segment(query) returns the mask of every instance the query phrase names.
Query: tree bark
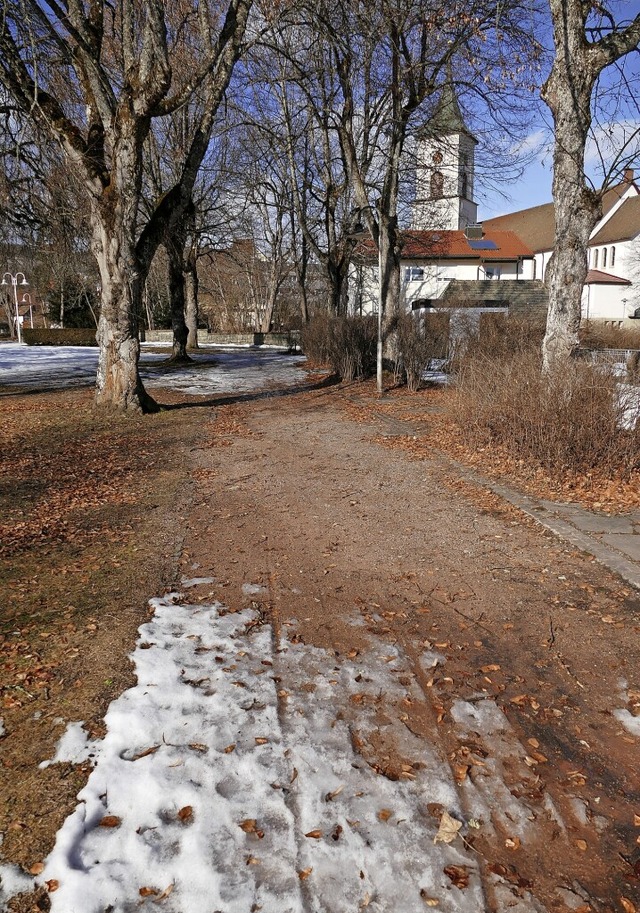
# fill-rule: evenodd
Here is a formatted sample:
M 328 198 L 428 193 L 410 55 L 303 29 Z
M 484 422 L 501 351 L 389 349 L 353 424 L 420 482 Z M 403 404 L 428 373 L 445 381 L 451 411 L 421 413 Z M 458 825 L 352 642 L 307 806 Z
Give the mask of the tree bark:
M 585 174 L 585 148 L 592 121 L 591 105 L 594 87 L 602 70 L 633 49 L 640 38 L 640 14 L 628 28 L 610 31 L 597 41 L 588 41 L 586 30 L 592 5 L 579 0 L 550 0 L 554 34 L 555 56 L 551 72 L 542 90 L 542 97 L 552 112 L 555 131 L 553 193 L 555 208 L 555 229 L 554 252 L 548 267 L 546 279 L 549 292 L 549 307 L 543 347 L 543 371 L 548 374 L 560 371 L 578 347 L 582 296 L 588 269 L 587 252 L 590 236 L 602 214 L 601 195 L 589 188 Z
M 174 244 L 166 244 L 169 263 L 169 287 L 171 307 L 171 316 L 173 335 L 173 343 L 171 361 L 182 363 L 190 362 L 191 358 L 187 353 L 188 329 L 185 317 L 185 276 L 183 268 L 183 247 L 179 240 Z
M 197 255 L 196 244 L 191 244 L 184 271 L 185 299 L 185 316 L 188 332 L 187 349 L 199 349 L 198 334 L 198 290 Z

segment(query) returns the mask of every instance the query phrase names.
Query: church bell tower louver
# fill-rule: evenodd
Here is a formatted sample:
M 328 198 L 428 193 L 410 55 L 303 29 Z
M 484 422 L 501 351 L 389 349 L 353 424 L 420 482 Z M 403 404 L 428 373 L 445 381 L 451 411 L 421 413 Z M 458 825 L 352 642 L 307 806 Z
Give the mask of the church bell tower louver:
M 416 193 L 413 210 L 412 226 L 414 230 L 438 229 L 443 230 L 464 230 L 468 225 L 477 223 L 477 203 L 473 201 L 475 152 L 477 141 L 465 125 L 450 75 L 443 85 L 434 115 L 417 136 Z

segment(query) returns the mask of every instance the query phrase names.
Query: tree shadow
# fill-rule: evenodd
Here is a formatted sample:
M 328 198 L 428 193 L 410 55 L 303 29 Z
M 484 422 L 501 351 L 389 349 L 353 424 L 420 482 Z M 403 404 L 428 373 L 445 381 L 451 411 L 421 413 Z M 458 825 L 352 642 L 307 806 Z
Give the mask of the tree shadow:
M 213 398 L 193 400 L 179 403 L 159 404 L 161 411 L 168 411 L 195 408 L 209 408 L 217 406 L 239 404 L 281 397 L 287 397 L 320 390 L 332 387 L 340 383 L 340 378 L 333 374 L 314 383 L 301 384 L 283 388 L 279 388 L 233 394 L 222 394 Z

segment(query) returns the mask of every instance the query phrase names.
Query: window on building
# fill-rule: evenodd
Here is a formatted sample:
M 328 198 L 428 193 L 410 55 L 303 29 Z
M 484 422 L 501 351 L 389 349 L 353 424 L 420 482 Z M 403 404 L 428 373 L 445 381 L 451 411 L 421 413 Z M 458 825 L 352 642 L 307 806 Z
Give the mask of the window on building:
M 534 257 L 533 262 L 533 269 L 532 276 L 533 280 L 535 280 L 537 276 L 537 261 Z
M 616 251 L 615 247 L 611 247 L 610 252 L 610 266 L 613 268 L 615 264 L 615 257 Z
M 602 268 L 606 268 L 607 264 L 607 249 L 603 247 L 602 252 Z
M 593 266 L 594 268 L 598 268 L 598 251 L 596 248 L 593 253 Z
M 411 267 L 405 267 L 405 282 L 416 281 L 422 281 L 424 278 L 424 268 L 420 267 L 413 266 Z
M 444 184 L 444 176 L 442 172 L 436 170 L 432 172 L 430 183 L 430 193 L 431 199 L 436 200 L 443 198 Z
M 495 265 L 489 266 L 485 265 L 484 270 L 485 278 L 488 280 L 499 280 L 501 273 L 500 266 Z

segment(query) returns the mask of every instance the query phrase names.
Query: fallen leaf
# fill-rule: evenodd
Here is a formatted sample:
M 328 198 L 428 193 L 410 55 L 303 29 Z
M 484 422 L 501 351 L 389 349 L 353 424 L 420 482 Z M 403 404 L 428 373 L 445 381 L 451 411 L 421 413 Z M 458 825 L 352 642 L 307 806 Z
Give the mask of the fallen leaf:
M 425 904 L 430 907 L 435 907 L 439 905 L 439 900 L 435 898 L 429 896 L 424 889 L 421 888 L 420 895 Z
M 196 751 L 204 753 L 208 752 L 208 748 L 205 744 L 199 743 L 190 743 L 189 748 Z
M 326 793 L 324 798 L 326 802 L 330 802 L 343 792 L 344 788 L 344 785 L 341 785 L 334 790 L 330 792 Z M 296 775 L 297 777 L 297 770 Z
M 520 838 L 516 837 L 514 838 L 507 838 L 505 841 L 505 845 L 508 849 L 515 850 L 519 849 L 521 843 Z
M 499 664 L 489 664 L 481 667 L 481 671 L 484 673 L 498 671 L 502 668 Z
M 29 869 L 30 874 L 37 875 L 41 874 L 44 870 L 44 862 L 37 862 L 32 865 Z
M 640 827 L 640 815 L 634 814 L 634 826 L 639 827 Z
M 441 818 L 438 832 L 434 838 L 434 844 L 441 842 L 448 844 L 453 842 L 462 826 L 462 822 L 450 816 L 448 812 L 444 811 Z
M 178 816 L 179 820 L 185 823 L 189 821 L 193 818 L 193 810 L 192 806 L 185 806 L 178 811 Z
M 226 754 L 229 754 L 233 752 L 236 747 L 236 743 L 233 743 L 229 745 L 222 751 Z
M 170 883 L 158 896 L 154 902 L 156 903 L 164 899 L 170 895 L 173 891 L 176 883 Z
M 341 824 L 336 824 L 332 833 L 331 836 L 334 841 L 338 841 L 343 831 Z
M 467 866 L 451 865 L 444 868 L 444 872 L 450 880 L 452 884 L 460 889 L 466 888 L 469 883 L 469 874 Z
M 99 827 L 110 828 L 114 828 L 120 826 L 121 822 L 121 818 L 117 816 L 113 815 L 107 815 L 102 818 L 99 823 Z
M 377 816 L 380 821 L 386 822 L 392 817 L 393 813 L 390 809 L 384 808 L 378 811 Z
M 143 758 L 151 755 L 158 751 L 161 745 L 155 745 L 141 751 L 130 758 L 131 761 L 136 761 Z
M 319 839 L 323 836 L 323 831 L 320 829 L 315 829 L 306 833 L 304 836 L 308 838 Z
M 529 745 L 536 749 L 539 748 L 539 742 L 536 738 L 531 738 L 527 740 L 527 741 Z
M 454 775 L 456 782 L 461 783 L 466 779 L 470 766 L 466 764 L 454 764 L 453 769 Z
M 306 880 L 310 875 L 313 870 L 313 866 L 305 869 L 298 872 L 298 876 L 301 881 Z
M 588 846 L 586 841 L 582 839 L 578 839 L 577 841 L 576 839 L 576 846 L 582 851 L 586 851 Z
M 622 906 L 626 913 L 636 913 L 636 906 L 627 898 L 621 895 L 620 902 Z
M 254 742 L 258 745 L 263 745 L 268 743 L 270 739 L 263 737 L 256 737 Z
M 143 897 L 156 896 L 160 893 L 158 889 L 151 887 L 146 886 L 139 889 L 139 895 Z
M 246 865 L 258 865 L 260 861 L 259 859 L 251 855 L 247 857 L 246 861 Z

